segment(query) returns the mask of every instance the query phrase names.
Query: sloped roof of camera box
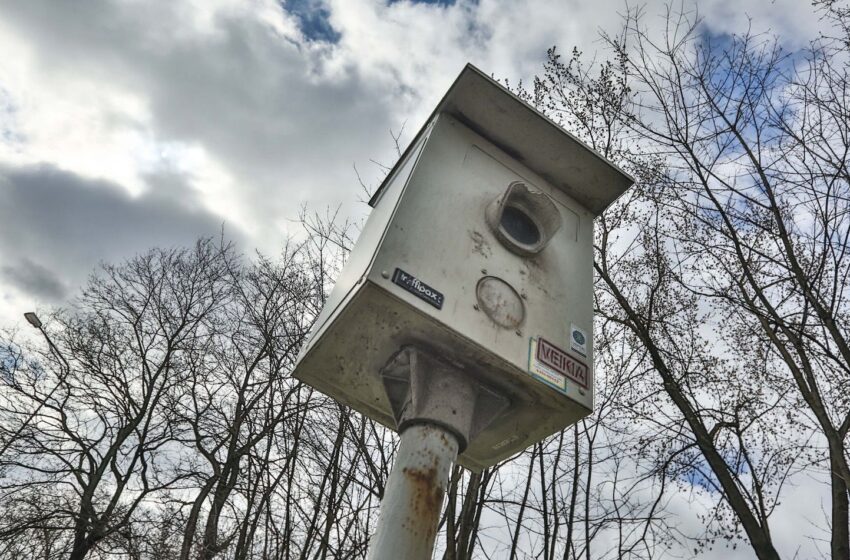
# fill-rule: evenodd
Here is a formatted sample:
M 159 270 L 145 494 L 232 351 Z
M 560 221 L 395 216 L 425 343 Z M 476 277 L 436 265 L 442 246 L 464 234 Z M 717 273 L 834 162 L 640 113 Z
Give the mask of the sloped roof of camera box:
M 471 64 L 467 64 L 411 143 L 408 152 L 416 143 L 434 117 L 440 113 L 449 113 L 509 155 L 576 200 L 597 216 L 634 183 L 633 178 L 578 139 Z M 386 184 L 386 180 L 372 196 L 369 205 L 374 206 Z M 406 152 L 398 161 L 405 161 Z

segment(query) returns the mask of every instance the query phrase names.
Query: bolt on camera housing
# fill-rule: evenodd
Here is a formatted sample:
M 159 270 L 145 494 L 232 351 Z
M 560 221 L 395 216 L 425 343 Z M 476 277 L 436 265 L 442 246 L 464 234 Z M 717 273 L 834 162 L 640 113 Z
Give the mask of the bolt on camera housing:
M 420 421 L 449 427 L 460 443 L 459 464 L 475 471 L 494 465 L 588 415 L 593 410 L 593 219 L 633 183 L 630 177 L 479 70 L 467 65 L 370 200 L 372 211 L 297 360 L 293 376 L 396 431 Z
M 530 188 L 525 182 L 514 181 L 508 187 L 505 193 L 488 205 L 486 212 L 487 222 L 503 245 L 516 254 L 524 256 L 532 256 L 541 252 L 551 240 L 562 225 L 561 215 L 550 197 L 544 193 Z

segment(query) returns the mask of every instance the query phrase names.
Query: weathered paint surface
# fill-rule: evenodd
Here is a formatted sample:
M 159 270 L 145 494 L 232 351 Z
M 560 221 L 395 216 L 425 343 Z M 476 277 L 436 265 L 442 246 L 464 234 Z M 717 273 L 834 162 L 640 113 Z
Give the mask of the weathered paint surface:
M 370 543 L 368 560 L 396 560 L 400 558 L 411 560 L 427 560 L 431 558 L 444 496 L 450 469 L 457 455 L 458 445 L 453 435 L 438 426 L 427 424 L 417 424 L 409 427 L 402 434 L 395 462 L 386 487 L 377 529 Z

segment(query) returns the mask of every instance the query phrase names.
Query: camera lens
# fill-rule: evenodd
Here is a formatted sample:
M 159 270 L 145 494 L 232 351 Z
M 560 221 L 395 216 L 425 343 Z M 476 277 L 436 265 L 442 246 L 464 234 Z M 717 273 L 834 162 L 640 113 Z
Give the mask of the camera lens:
M 504 232 L 517 242 L 529 246 L 537 245 L 541 238 L 540 232 L 536 224 L 525 212 L 514 206 L 506 206 L 503 211 L 501 218 L 500 225 Z

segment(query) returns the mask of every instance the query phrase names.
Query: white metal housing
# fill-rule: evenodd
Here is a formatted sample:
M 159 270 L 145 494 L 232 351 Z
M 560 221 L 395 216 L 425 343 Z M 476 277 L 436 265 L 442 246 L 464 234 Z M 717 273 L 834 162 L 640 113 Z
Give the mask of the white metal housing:
M 395 421 L 378 372 L 403 344 L 423 345 L 509 398 L 510 408 L 473 439 L 457 460 L 475 471 L 496 463 L 587 415 L 593 407 L 592 358 L 592 260 L 593 218 L 631 184 L 630 178 L 472 66 L 467 66 L 371 201 L 374 209 L 297 363 L 294 376 L 394 429 Z M 539 207 L 549 213 L 551 239 L 536 253 L 512 250 L 488 222 L 487 212 L 511 188 L 547 199 Z

